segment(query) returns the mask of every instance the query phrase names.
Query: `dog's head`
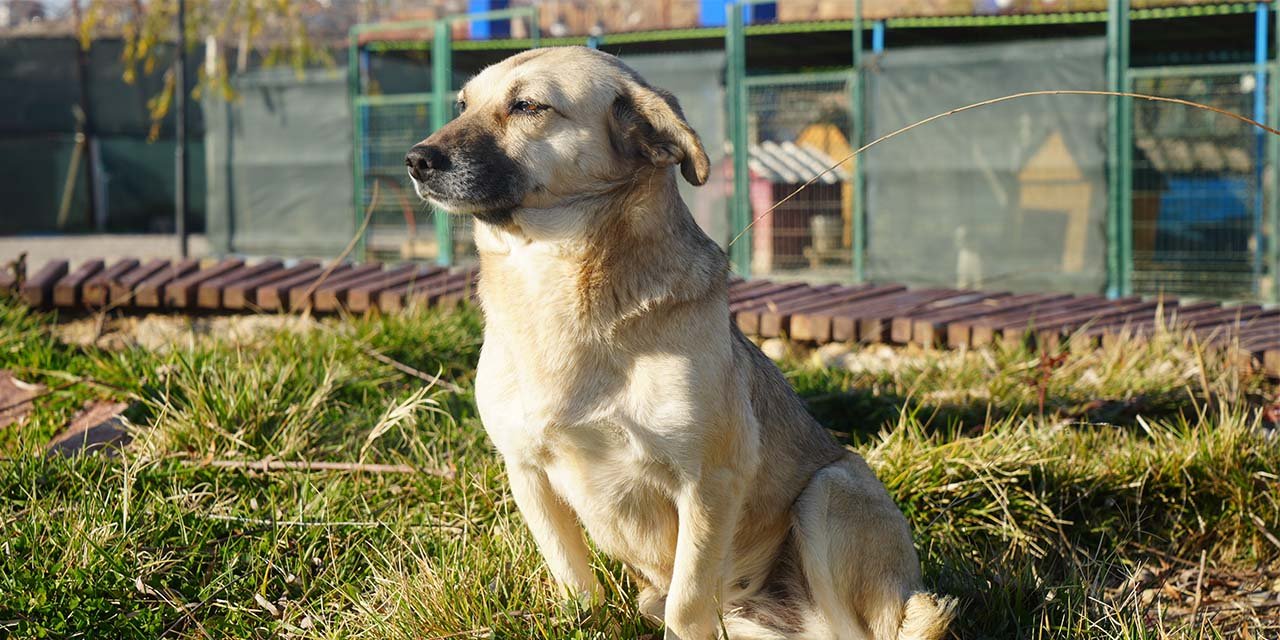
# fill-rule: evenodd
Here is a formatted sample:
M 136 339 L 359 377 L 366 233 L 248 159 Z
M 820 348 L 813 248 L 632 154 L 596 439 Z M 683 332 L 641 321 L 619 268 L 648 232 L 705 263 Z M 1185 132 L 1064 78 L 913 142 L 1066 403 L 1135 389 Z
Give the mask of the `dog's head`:
M 689 127 L 674 96 L 646 84 L 640 76 L 615 57 L 582 46 L 529 50 L 487 68 L 473 79 L 457 94 L 461 115 L 410 150 L 405 161 L 418 195 L 438 206 L 454 213 L 469 213 L 488 223 L 505 224 L 516 209 L 552 207 L 571 198 L 634 179 L 648 169 L 664 170 L 678 164 L 685 179 L 698 186 L 706 181 L 710 163 L 696 133 Z

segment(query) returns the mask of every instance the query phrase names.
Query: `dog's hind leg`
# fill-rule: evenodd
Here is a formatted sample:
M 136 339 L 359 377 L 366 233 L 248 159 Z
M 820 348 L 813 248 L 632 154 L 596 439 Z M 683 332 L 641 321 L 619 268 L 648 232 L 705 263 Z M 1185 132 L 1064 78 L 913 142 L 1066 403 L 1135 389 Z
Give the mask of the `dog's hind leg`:
M 749 619 L 730 616 L 723 620 L 722 636 L 728 640 L 794 640 L 794 637 L 758 623 Z
M 935 640 L 944 634 L 951 617 L 951 602 L 922 593 L 919 565 L 907 522 L 878 479 L 859 456 L 851 454 L 817 472 L 798 499 L 794 511 L 794 523 L 800 559 L 819 619 L 812 622 L 827 626 L 823 636 L 836 640 Z

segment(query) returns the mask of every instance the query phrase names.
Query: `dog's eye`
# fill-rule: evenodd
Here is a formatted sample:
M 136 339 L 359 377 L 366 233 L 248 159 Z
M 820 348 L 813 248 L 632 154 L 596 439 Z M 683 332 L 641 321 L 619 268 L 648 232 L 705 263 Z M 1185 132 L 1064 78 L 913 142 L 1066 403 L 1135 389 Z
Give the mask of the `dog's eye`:
M 513 114 L 533 115 L 544 111 L 548 107 L 528 100 L 518 100 L 512 103 L 510 111 Z
M 457 110 L 460 114 L 461 113 L 465 112 L 467 105 L 466 100 L 458 100 L 456 104 Z

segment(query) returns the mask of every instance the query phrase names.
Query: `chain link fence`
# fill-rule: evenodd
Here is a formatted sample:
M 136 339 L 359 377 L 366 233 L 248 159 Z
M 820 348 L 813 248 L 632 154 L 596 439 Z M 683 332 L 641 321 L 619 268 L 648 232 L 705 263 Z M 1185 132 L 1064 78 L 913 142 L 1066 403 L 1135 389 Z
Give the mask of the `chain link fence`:
M 1234 298 L 1254 297 L 1264 274 L 1264 217 L 1263 170 L 1266 165 L 1264 133 L 1246 124 L 1208 112 L 1163 103 L 1136 101 L 1133 110 L 1133 285 L 1135 293 Z M 1182 67 L 1135 70 L 1132 81 L 1135 92 L 1191 100 L 1234 113 L 1249 114 L 1254 109 L 1256 93 L 1264 86 L 1252 66 L 1209 68 Z
M 358 103 L 356 117 L 361 119 L 364 138 L 358 150 L 362 155 L 362 200 L 371 218 L 366 237 L 367 251 L 375 257 L 437 258 L 438 250 L 434 216 L 413 190 L 406 173 L 404 156 L 409 146 L 426 136 L 431 130 L 429 110 L 431 95 L 419 93 L 372 97 Z M 375 187 L 378 193 L 377 202 L 373 200 Z

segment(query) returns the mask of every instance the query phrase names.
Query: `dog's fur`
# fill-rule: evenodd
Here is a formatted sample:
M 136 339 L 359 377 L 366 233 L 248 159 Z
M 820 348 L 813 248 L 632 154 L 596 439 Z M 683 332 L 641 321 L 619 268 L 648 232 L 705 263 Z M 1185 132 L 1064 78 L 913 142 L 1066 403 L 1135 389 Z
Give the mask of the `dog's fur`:
M 731 638 L 937 639 L 946 632 L 954 602 L 922 592 L 918 562 L 906 520 L 861 457 L 842 448 L 812 419 L 776 367 L 729 322 L 726 254 L 698 228 L 677 192 L 675 165 L 693 185 L 706 182 L 708 158 L 672 95 L 647 85 L 636 73 L 608 54 L 578 47 L 530 50 L 488 68 L 467 84 L 459 96 L 465 112 L 412 150 L 407 159 L 418 194 L 447 210 L 474 215 L 481 266 L 479 293 L 487 323 L 476 385 L 482 421 L 506 464 L 513 494 L 554 577 L 572 597 L 599 599 L 583 528 L 602 552 L 623 562 L 641 586 L 641 609 L 665 623 L 667 639 L 710 640 L 725 630 Z

